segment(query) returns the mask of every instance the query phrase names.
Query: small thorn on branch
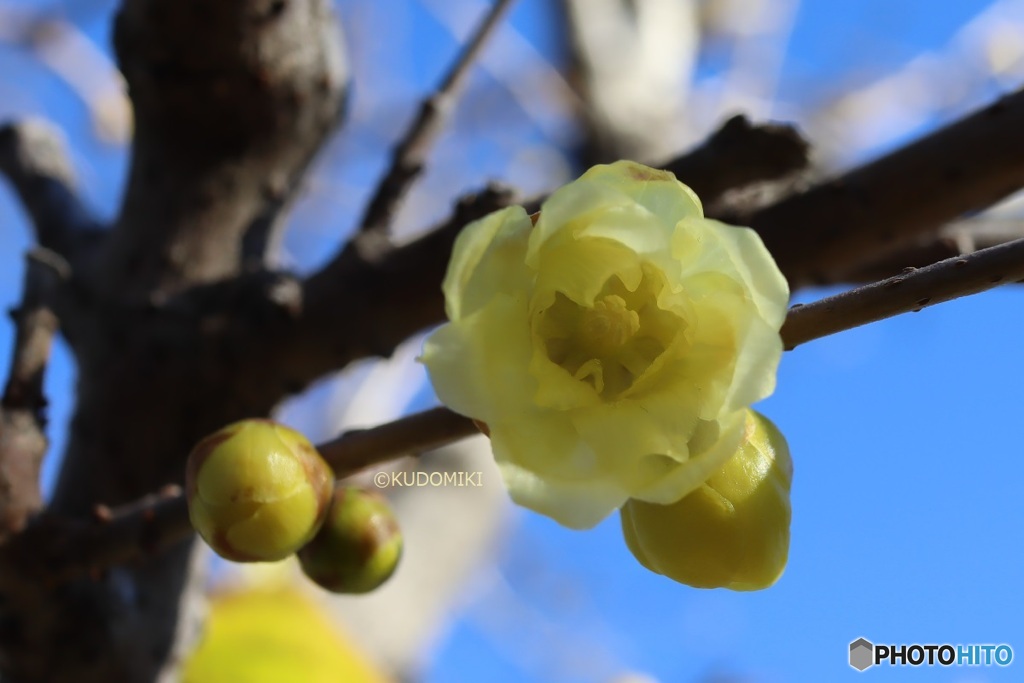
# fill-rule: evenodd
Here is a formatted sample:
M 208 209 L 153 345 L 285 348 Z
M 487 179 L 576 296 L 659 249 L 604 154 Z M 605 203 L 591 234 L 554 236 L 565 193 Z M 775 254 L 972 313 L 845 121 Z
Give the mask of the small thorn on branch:
M 423 102 L 417 117 L 395 149 L 389 169 L 380 181 L 360 223 L 358 240 L 371 242 L 371 249 L 375 241 L 386 239 L 399 206 L 410 186 L 423 169 L 427 156 L 448 118 L 467 78 L 471 66 L 476 60 L 513 0 L 497 0 L 478 26 L 436 91 Z M 377 235 L 366 239 L 365 235 Z

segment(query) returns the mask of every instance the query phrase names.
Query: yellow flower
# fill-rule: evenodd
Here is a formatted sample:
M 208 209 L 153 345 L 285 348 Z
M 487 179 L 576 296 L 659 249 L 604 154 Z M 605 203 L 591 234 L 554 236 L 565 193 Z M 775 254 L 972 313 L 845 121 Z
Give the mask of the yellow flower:
M 488 425 L 493 451 L 514 501 L 574 528 L 590 528 L 631 498 L 665 505 L 681 499 L 720 468 L 740 444 L 746 406 L 772 393 L 782 346 L 779 334 L 788 299 L 787 283 L 755 232 L 704 219 L 698 198 L 671 174 L 627 161 L 593 168 L 549 197 L 534 224 L 521 207 L 507 207 L 467 226 L 457 239 L 443 287 L 449 321 L 426 341 L 423 357 L 440 400 L 454 410 Z
M 631 500 L 621 510 L 622 529 L 628 546 L 636 558 L 647 568 L 682 583 L 701 588 L 725 587 L 735 590 L 756 590 L 770 587 L 780 577 L 787 561 L 791 512 L 789 495 L 792 478 L 792 464 L 786 440 L 771 422 L 753 411 L 748 411 L 743 445 L 724 466 L 697 489 L 671 505 L 660 505 Z

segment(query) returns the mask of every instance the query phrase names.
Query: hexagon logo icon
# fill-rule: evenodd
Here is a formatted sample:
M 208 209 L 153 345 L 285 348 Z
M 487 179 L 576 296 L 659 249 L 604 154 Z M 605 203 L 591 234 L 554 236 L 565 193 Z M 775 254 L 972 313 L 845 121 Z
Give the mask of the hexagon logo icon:
M 874 664 L 873 652 L 874 648 L 873 644 L 862 637 L 850 643 L 849 650 L 849 665 L 859 671 L 863 671 L 870 667 Z

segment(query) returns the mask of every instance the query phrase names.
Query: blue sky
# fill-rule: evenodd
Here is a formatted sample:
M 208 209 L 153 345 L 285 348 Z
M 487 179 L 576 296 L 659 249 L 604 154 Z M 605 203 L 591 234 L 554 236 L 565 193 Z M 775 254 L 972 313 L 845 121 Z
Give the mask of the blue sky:
M 639 671 L 665 682 L 711 680 L 755 681 L 920 680 L 965 683 L 1020 680 L 1024 654 L 1021 530 L 1024 526 L 1024 496 L 1020 495 L 1023 358 L 1020 349 L 1024 288 L 1007 287 L 807 344 L 783 357 L 776 394 L 759 406 L 787 434 L 794 459 L 792 547 L 788 569 L 776 587 L 755 594 L 693 590 L 647 572 L 627 553 L 615 517 L 589 533 L 571 532 L 537 515 L 525 514 L 503 550 L 498 574 L 503 588 L 531 610 L 521 619 L 511 612 L 497 626 L 488 616 L 508 608 L 499 591 L 485 590 L 456 623 L 428 669 L 427 681 L 603 681 L 619 671 Z M 979 1 L 804 0 L 796 17 L 777 92 L 788 102 L 808 103 L 837 83 L 870 81 L 930 50 L 941 50 L 965 22 L 991 4 Z M 0 80 L 0 117 L 44 115 L 65 128 L 88 200 L 106 217 L 114 212 L 125 167 L 125 150 L 96 140 L 81 100 L 26 52 L 0 44 L 0 69 L 19 78 Z M 408 18 L 403 35 L 420 46 L 415 54 L 393 54 L 396 77 L 372 94 L 361 84 L 356 98 L 379 98 L 386 113 L 400 118 L 413 110 L 411 100 L 435 82 L 453 47 L 452 39 L 431 16 L 405 0 L 388 0 L 375 11 Z M 861 635 L 875 642 L 1010 643 L 1018 659 L 1009 668 L 873 669 L 860 675 L 846 665 L 848 643 Z M 517 139 L 540 147 L 548 138 L 510 114 L 502 136 L 488 137 L 487 128 L 445 138 L 436 153 L 437 164 L 458 163 L 465 149 L 474 149 L 471 166 L 427 178 L 427 189 L 446 184 L 449 194 L 487 175 L 500 177 Z M 320 169 L 350 191 L 342 208 L 356 207 L 382 162 L 388 136 L 369 130 L 365 136 L 341 134 Z M 337 241 L 337 223 L 351 223 L 315 190 L 297 215 L 289 247 L 300 267 L 313 267 Z M 28 228 L 8 188 L 0 183 L 0 306 L 15 304 Z M 47 379 L 55 450 L 59 451 L 69 413 L 73 378 L 68 357 L 58 344 Z M 519 0 L 511 21 L 545 56 L 559 58 L 547 6 L 542 0 Z M 97 2 L 72 17 L 106 49 L 110 2 Z M 479 111 L 495 116 L 514 107 L 493 79 L 478 74 L 469 92 L 492 102 Z M 0 321 L 0 360 L 8 357 L 12 328 Z M 892 144 L 903 132 L 860 151 L 860 156 Z M 343 17 L 356 16 L 355 0 L 341 3 Z M 0 1 L 0 8 L 43 6 L 39 3 Z M 814 300 L 830 291 L 803 291 L 799 300 Z

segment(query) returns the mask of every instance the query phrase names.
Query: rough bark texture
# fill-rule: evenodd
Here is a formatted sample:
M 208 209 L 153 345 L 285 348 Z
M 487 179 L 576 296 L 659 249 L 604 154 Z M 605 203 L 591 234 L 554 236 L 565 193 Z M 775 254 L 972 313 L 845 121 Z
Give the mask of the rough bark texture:
M 97 257 L 77 270 L 58 307 L 78 365 L 77 410 L 50 514 L 68 517 L 88 516 L 95 505 L 124 503 L 182 479 L 184 458 L 198 438 L 231 420 L 265 414 L 286 394 L 284 383 L 271 377 L 252 378 L 259 370 L 243 341 L 267 322 L 289 314 L 276 278 L 242 272 L 261 258 L 282 209 L 309 162 L 340 118 L 347 81 L 338 25 L 326 0 L 226 0 L 216 3 L 174 0 L 126 0 L 117 18 L 114 42 L 135 110 L 136 127 L 130 175 L 120 215 L 104 239 Z M 200 614 L 196 609 L 193 541 L 189 539 L 148 560 L 45 587 L 18 573 L 7 573 L 3 588 L 3 672 L 12 681 L 144 681 L 172 679 L 178 654 L 191 645 Z M 36 220 L 43 241 L 63 246 L 58 229 Z

